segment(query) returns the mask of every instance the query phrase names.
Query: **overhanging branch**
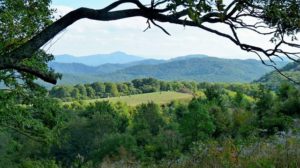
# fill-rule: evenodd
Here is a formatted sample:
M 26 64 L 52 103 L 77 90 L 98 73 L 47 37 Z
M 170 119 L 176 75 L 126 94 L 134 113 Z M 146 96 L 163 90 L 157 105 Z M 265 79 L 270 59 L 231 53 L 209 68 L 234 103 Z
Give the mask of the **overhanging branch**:
M 284 39 L 272 49 L 266 49 L 253 45 L 242 43 L 235 29 L 245 28 L 254 32 L 260 35 L 278 34 L 282 33 L 280 27 L 276 27 L 265 24 L 266 25 L 260 25 L 263 21 L 263 11 L 264 9 L 256 5 L 250 4 L 245 0 L 232 0 L 224 11 L 212 11 L 207 13 L 201 14 L 197 20 L 193 20 L 189 19 L 189 10 L 186 8 L 176 12 L 172 12 L 168 5 L 162 9 L 156 9 L 157 6 L 170 2 L 167 0 L 153 1 L 150 7 L 144 5 L 138 0 L 119 0 L 102 9 L 97 10 L 88 8 L 79 8 L 67 14 L 42 31 L 30 40 L 11 52 L 2 57 L 0 54 L 0 58 L 6 59 L 4 64 L 0 62 L 0 70 L 9 69 L 14 69 L 18 71 L 29 73 L 38 77 L 47 82 L 55 84 L 57 80 L 55 76 L 48 75 L 43 72 L 28 67 L 16 66 L 16 63 L 18 63 L 25 59 L 29 58 L 46 43 L 63 30 L 77 21 L 83 18 L 100 21 L 109 21 L 135 17 L 143 17 L 150 21 L 168 34 L 164 28 L 155 23 L 155 21 L 164 22 L 186 26 L 198 27 L 209 32 L 228 39 L 245 51 L 257 53 L 261 53 L 266 56 L 272 61 L 271 57 L 274 56 L 285 55 L 289 58 L 291 58 L 291 53 L 281 50 L 281 45 L 287 45 L 296 48 L 300 48 L 299 44 L 287 42 Z M 221 23 L 227 25 L 232 30 L 232 34 L 216 30 L 216 29 L 204 26 L 204 23 Z M 125 3 L 135 4 L 138 8 L 114 11 L 112 10 Z M 244 22 L 242 18 L 245 17 L 257 18 L 260 21 L 251 25 Z M 256 29 L 259 28 L 272 29 L 272 32 L 262 32 Z M 169 11 L 172 14 L 165 14 Z M 298 53 L 292 53 L 293 54 L 298 55 Z M 244 6 L 241 9 L 240 6 Z

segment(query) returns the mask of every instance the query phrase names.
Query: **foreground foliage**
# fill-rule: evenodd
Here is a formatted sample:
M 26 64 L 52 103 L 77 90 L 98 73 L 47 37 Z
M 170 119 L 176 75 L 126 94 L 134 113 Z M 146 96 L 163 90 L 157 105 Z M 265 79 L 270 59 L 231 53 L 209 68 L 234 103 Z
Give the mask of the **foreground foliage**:
M 161 105 L 151 102 L 134 107 L 120 102 L 110 102 L 106 101 L 86 103 L 75 102 L 70 104 L 64 104 L 49 98 L 45 101 L 44 94 L 33 94 L 30 99 L 14 97 L 10 100 L 7 96 L 16 92 L 1 91 L 2 98 L 0 111 L 2 116 L 1 125 L 0 167 L 76 167 L 136 167 L 263 167 L 298 167 L 300 163 L 299 139 L 300 123 L 299 119 L 300 99 L 300 91 L 293 86 L 284 83 L 277 92 L 271 91 L 263 86 L 243 84 L 217 84 L 201 83 L 194 91 L 195 98 L 189 102 L 183 101 L 175 101 Z M 10 111 L 11 116 L 6 116 L 6 111 Z

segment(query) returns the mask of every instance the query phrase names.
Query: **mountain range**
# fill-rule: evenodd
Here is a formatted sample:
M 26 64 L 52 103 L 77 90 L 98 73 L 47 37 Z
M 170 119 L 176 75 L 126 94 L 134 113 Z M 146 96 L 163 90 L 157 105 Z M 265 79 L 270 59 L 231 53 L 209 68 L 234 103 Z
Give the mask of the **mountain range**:
M 55 56 L 55 60 L 56 62 L 65 63 L 81 63 L 87 65 L 93 66 L 97 66 L 102 64 L 111 63 L 126 63 L 143 60 L 144 58 L 138 56 L 130 55 L 127 54 L 123 52 L 113 52 L 115 53 L 107 54 L 100 54 L 84 56 L 78 57 L 66 54 L 62 55 Z
M 263 65 L 260 61 L 252 59 L 245 60 L 235 59 L 225 59 L 207 56 L 208 55 L 192 55 L 182 56 L 167 60 L 147 59 L 137 56 L 131 55 L 121 52 L 116 52 L 111 54 L 102 54 L 90 56 L 78 57 L 67 55 L 56 56 L 54 62 L 49 63 L 49 66 L 53 68 L 55 71 L 61 73 L 64 77 L 57 83 L 62 84 L 70 84 L 89 83 L 97 81 L 114 81 L 112 82 L 129 81 L 138 78 L 152 77 L 162 80 L 180 80 L 197 81 L 201 82 L 205 81 L 210 82 L 251 82 L 272 71 L 270 67 Z M 280 68 L 287 64 L 284 60 L 277 63 Z

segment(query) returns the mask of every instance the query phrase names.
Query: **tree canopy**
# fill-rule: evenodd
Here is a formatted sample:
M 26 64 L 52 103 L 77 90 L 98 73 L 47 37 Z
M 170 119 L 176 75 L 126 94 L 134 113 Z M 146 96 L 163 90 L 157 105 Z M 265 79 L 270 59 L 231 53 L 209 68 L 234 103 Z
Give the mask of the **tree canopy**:
M 12 85 L 17 82 L 16 77 L 25 80 L 25 84 L 32 83 L 33 79 L 39 78 L 47 82 L 55 84 L 57 80 L 60 76 L 47 67 L 47 62 L 53 59 L 53 56 L 44 52 L 41 47 L 63 30 L 77 21 L 84 18 L 101 21 L 108 21 L 134 17 L 143 17 L 148 19 L 148 28 L 152 25 L 156 26 L 169 35 L 168 31 L 156 22 L 167 22 L 173 24 L 178 24 L 184 26 L 193 26 L 228 39 L 243 50 L 255 53 L 261 60 L 263 64 L 273 67 L 280 72 L 276 65 L 274 59 L 286 57 L 293 61 L 298 62 L 299 53 L 297 50 L 300 46 L 297 42 L 297 34 L 300 28 L 300 2 L 296 0 L 228 0 L 230 1 L 217 0 L 149 0 L 150 4 L 144 4 L 138 0 L 117 0 L 106 7 L 102 9 L 79 8 L 69 13 L 57 20 L 53 22 L 53 11 L 50 7 L 51 0 L 41 0 L 43 1 L 29 0 L 25 1 L 21 0 L 1 0 L 0 5 L 0 30 L 1 34 L 0 55 L 0 73 L 1 79 L 8 85 Z M 269 48 L 264 48 L 259 44 L 255 45 L 244 42 L 240 37 L 240 31 L 245 29 L 251 31 L 259 35 L 269 39 L 273 47 Z M 118 10 L 115 8 L 127 3 L 133 4 L 137 7 Z M 215 28 L 218 23 L 226 26 L 232 31 L 222 30 L 222 31 Z

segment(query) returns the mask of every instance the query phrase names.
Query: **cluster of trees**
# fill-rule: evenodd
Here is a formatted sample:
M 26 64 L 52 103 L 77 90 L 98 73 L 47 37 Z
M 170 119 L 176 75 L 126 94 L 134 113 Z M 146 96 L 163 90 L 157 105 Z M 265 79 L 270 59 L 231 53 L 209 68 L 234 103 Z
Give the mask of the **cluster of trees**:
M 66 100 L 75 99 L 84 99 L 101 98 L 121 96 L 130 95 L 136 94 L 147 93 L 162 91 L 179 91 L 193 93 L 197 88 L 197 83 L 193 82 L 174 82 L 160 81 L 156 79 L 152 78 L 145 78 L 141 79 L 135 79 L 130 82 L 118 83 L 104 82 L 97 82 L 90 84 L 81 84 L 74 86 L 55 86 L 49 91 L 49 95 L 52 97 L 58 98 Z
M 182 102 L 176 101 L 160 106 L 152 102 L 132 107 L 120 102 L 114 104 L 107 101 L 97 102 L 89 104 L 81 104 L 80 101 L 69 104 L 60 103 L 56 101 L 49 101 L 44 103 L 43 108 L 45 112 L 36 114 L 42 114 L 36 118 L 50 117 L 54 120 L 44 120 L 44 129 L 37 129 L 40 133 L 48 132 L 48 142 L 41 142 L 19 133 L 14 132 L 9 129 L 2 131 L 0 136 L 1 140 L 0 167 L 95 167 L 99 166 L 108 167 L 118 167 L 126 165 L 130 167 L 144 166 L 149 167 L 199 167 L 199 165 L 214 167 L 238 167 L 248 165 L 256 167 L 296 167 L 300 161 L 299 153 L 296 149 L 300 147 L 299 127 L 297 123 L 300 115 L 300 91 L 293 86 L 284 83 L 277 92 L 271 91 L 262 86 L 255 87 L 252 91 L 247 86 L 237 85 L 222 87 L 216 84 L 206 84 L 205 96 L 197 97 L 189 102 Z M 25 128 L 30 129 L 30 125 L 24 125 Z M 20 108 L 35 108 L 33 106 Z M 268 147 L 260 146 L 268 144 Z M 279 163 L 278 158 L 282 158 Z
M 95 82 L 91 84 L 80 84 L 73 86 L 61 85 L 63 86 L 54 86 L 49 92 L 50 97 L 57 98 L 67 101 L 73 100 L 88 99 L 102 98 L 122 96 L 137 94 L 156 92 L 163 91 L 174 91 L 193 94 L 197 94 L 197 91 L 202 91 L 214 85 L 216 87 L 228 89 L 234 91 L 242 91 L 246 93 L 250 96 L 254 96 L 256 94 L 255 91 L 257 91 L 258 85 L 254 84 L 235 84 L 217 83 L 215 84 L 204 82 L 199 83 L 191 81 L 192 82 L 182 81 L 162 81 L 152 78 L 143 78 L 141 79 L 135 79 L 130 82 L 117 83 L 107 82 Z

